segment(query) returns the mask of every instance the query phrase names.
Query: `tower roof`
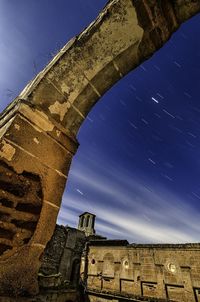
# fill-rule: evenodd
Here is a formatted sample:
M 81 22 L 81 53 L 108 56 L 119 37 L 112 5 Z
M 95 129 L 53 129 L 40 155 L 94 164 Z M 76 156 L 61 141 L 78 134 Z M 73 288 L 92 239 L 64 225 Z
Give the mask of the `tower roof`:
M 79 217 L 83 216 L 87 214 L 91 215 L 95 217 L 96 217 L 96 215 L 92 213 L 88 212 L 85 212 L 81 214 L 80 213 Z

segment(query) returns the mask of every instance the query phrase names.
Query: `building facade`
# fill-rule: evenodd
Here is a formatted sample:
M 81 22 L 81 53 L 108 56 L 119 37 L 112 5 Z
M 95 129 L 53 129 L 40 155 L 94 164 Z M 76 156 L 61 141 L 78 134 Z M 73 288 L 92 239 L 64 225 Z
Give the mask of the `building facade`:
M 87 246 L 87 251 L 84 265 L 85 277 L 85 284 L 88 301 L 93 302 L 106 302 L 111 300 L 116 302 L 127 301 L 168 301 L 191 302 L 200 302 L 200 244 L 156 244 L 152 245 L 146 244 L 130 244 L 126 241 L 114 240 L 99 240 L 89 242 Z

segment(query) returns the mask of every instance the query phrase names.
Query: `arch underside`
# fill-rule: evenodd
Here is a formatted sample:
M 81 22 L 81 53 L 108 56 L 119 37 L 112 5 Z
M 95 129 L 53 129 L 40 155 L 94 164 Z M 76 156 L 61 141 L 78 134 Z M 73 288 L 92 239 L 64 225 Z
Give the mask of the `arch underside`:
M 53 233 L 71 161 L 78 147 L 76 135 L 82 123 L 91 109 L 104 93 L 118 81 L 142 62 L 148 58 L 166 42 L 174 31 L 185 21 L 200 11 L 200 0 L 111 0 L 95 21 L 79 35 L 66 44 L 53 59 L 6 109 L 0 117 L 0 160 L 10 167 L 17 178 L 25 172 L 32 175 L 36 175 L 42 185 L 42 207 L 35 231 L 29 239 L 28 243 L 15 248 L 15 254 L 10 256 L 6 254 L 0 255 L 0 294 L 9 290 L 9 294 L 22 294 L 26 292 L 34 294 L 38 291 L 37 274 L 41 261 L 41 256 L 46 245 Z M 8 228 L 9 222 L 5 222 L 4 229 Z M 0 211 L 4 206 L 0 203 Z M 18 271 L 19 278 L 15 278 Z M 26 280 L 22 277 L 26 273 Z M 12 209 L 16 213 L 18 209 Z

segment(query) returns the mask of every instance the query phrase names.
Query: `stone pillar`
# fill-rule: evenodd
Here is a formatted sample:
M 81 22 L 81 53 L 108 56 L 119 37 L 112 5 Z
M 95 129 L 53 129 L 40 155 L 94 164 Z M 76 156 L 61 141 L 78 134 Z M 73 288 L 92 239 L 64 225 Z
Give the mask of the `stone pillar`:
M 15 104 L 1 116 L 0 125 L 0 154 L 1 158 L 0 165 L 0 294 L 15 295 L 35 294 L 38 292 L 37 273 L 40 266 L 40 262 L 45 246 L 50 239 L 53 233 L 66 181 L 66 176 L 68 172 L 72 158 L 76 151 L 78 145 L 76 140 L 64 129 L 53 120 L 36 108 L 28 106 L 26 102 L 21 101 Z

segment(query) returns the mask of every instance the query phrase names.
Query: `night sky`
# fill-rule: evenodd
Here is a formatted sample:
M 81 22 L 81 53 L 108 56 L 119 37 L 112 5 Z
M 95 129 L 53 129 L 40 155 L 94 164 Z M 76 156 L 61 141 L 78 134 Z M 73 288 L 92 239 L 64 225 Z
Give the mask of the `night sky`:
M 72 164 L 58 222 L 66 225 L 77 226 L 78 216 L 84 211 L 90 211 L 97 215 L 96 232 L 111 238 L 125 238 L 132 242 L 193 242 L 200 241 L 200 95 L 200 14 L 187 22 L 175 33 L 170 41 L 150 59 L 124 78 L 105 94 L 89 114 L 78 134 L 80 146 Z M 47 63 L 52 57 L 68 40 L 81 31 L 94 19 L 105 4 L 106 0 L 39 0 L 0 0 L 0 110 L 2 110 Z

